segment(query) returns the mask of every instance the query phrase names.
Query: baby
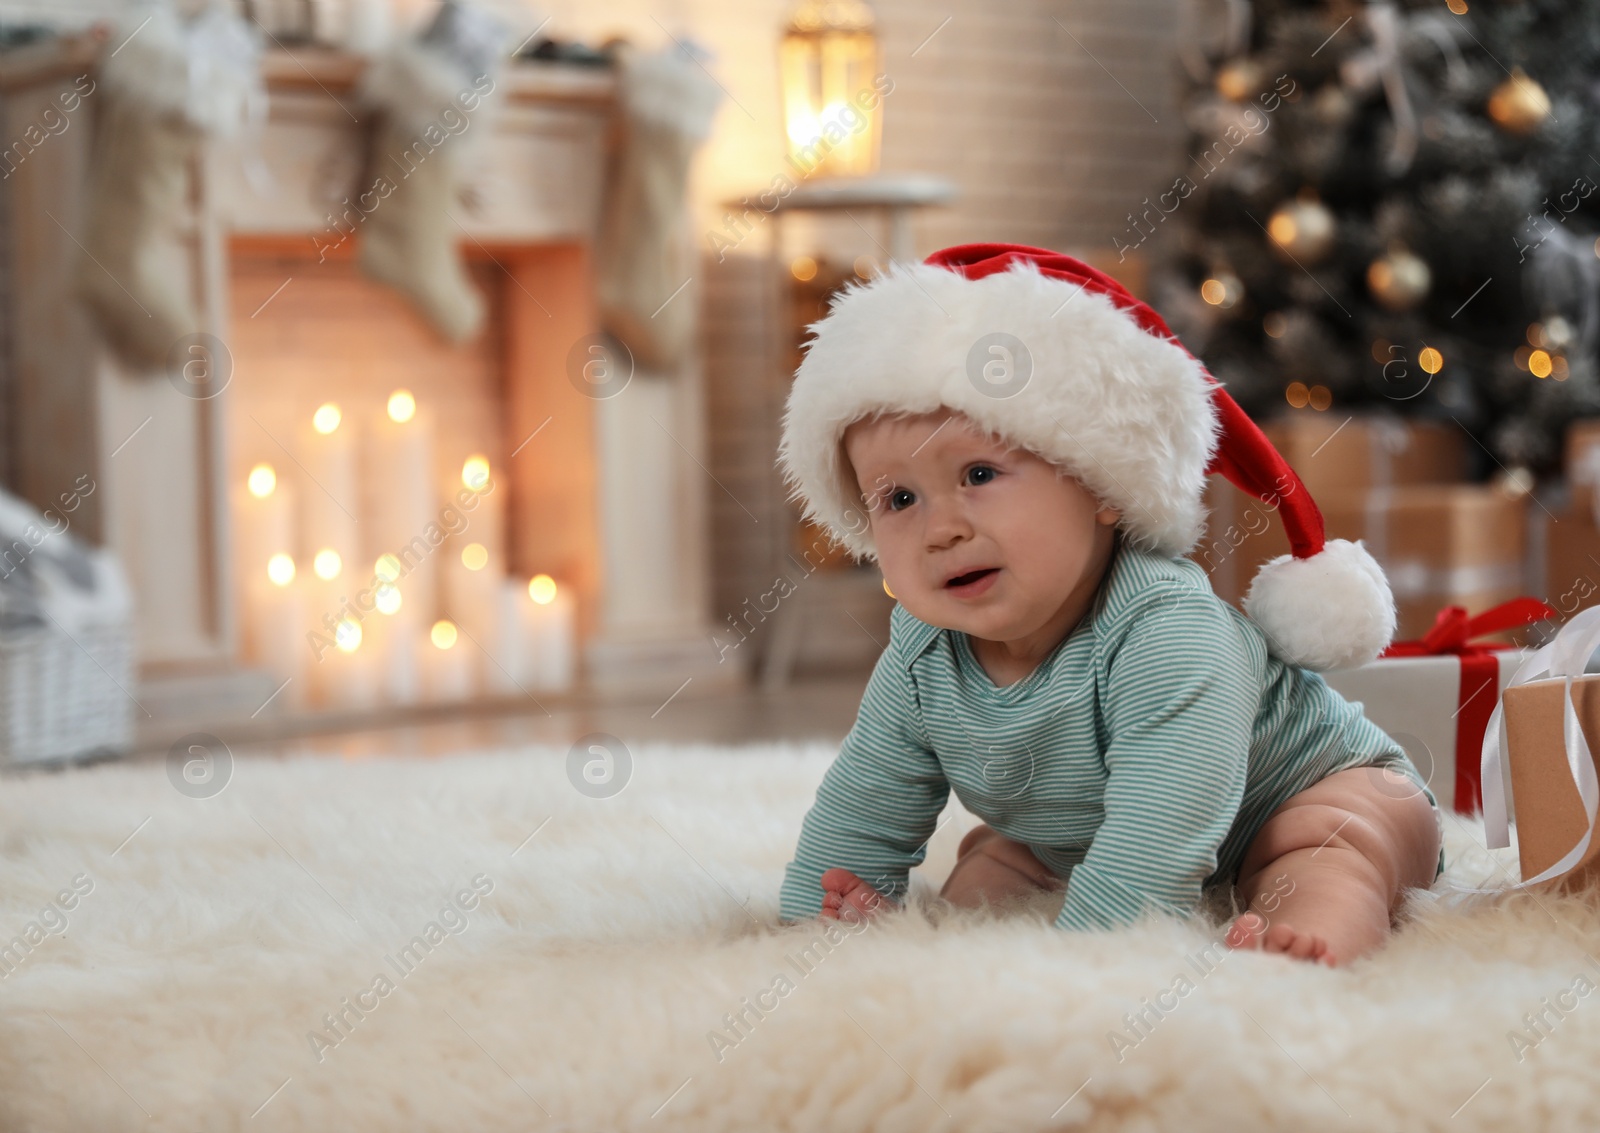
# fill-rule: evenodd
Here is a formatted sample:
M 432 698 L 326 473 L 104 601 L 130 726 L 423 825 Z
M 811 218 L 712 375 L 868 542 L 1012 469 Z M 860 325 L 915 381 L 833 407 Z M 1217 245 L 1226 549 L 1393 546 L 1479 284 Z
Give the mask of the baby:
M 951 791 L 984 823 L 967 833 L 940 896 L 958 906 L 1001 905 L 1049 891 L 1063 895 L 1056 925 L 1069 929 L 1116 928 L 1152 908 L 1188 915 L 1214 886 L 1236 886 L 1239 913 L 1225 942 L 1337 966 L 1381 945 L 1408 887 L 1428 887 L 1444 866 L 1437 803 L 1400 747 L 1312 672 L 1372 657 L 1393 634 L 1393 602 L 1380 571 L 1359 544 L 1320 540 L 1320 514 L 1270 445 L 1150 312 L 1106 277 L 1056 252 L 1003 245 L 967 245 L 847 293 L 820 324 L 792 393 L 781 455 L 813 515 L 874 556 L 898 605 L 855 724 L 821 783 L 781 889 L 781 916 L 855 919 L 902 900 Z M 934 322 L 900 330 L 872 300 L 909 281 L 945 312 L 990 305 L 1045 345 L 1056 331 L 1028 318 L 1075 283 L 1083 310 L 1060 328 L 1069 352 L 1081 333 L 1109 337 L 1169 403 L 1212 425 L 1196 447 L 1173 420 L 1140 415 L 1136 388 L 1108 413 L 1098 374 L 1033 381 L 999 396 L 975 379 L 907 397 L 903 375 L 873 381 L 875 347 L 861 332 L 893 339 L 906 365 L 951 332 Z M 1108 467 L 1137 445 L 1197 472 L 1214 463 L 1219 429 L 1229 477 L 1258 487 L 1246 466 L 1265 464 L 1296 550 L 1288 592 L 1257 581 L 1244 615 L 1213 594 L 1202 568 L 1161 538 L 1161 501 L 1180 491 L 1156 482 L 1132 493 Z M 851 525 L 837 506 L 846 489 L 865 503 L 867 525 Z M 1023 336 L 1009 335 L 1001 378 L 1015 385 Z M 1099 418 L 1132 420 L 1132 433 L 1089 440 Z M 828 367 L 854 360 L 848 382 L 832 383 Z M 854 349 L 841 359 L 829 353 L 836 338 Z M 1032 401 L 1005 403 L 1039 385 Z

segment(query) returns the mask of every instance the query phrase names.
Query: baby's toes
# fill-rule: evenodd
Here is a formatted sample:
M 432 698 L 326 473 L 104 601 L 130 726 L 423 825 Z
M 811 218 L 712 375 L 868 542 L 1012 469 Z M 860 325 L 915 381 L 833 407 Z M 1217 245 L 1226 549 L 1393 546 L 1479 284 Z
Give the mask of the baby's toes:
M 1317 960 L 1326 950 L 1326 942 L 1318 936 L 1307 932 L 1299 932 L 1289 947 L 1288 954 L 1294 958 L 1304 960 Z
M 1264 950 L 1270 953 L 1291 953 L 1300 936 L 1290 925 L 1279 923 L 1271 926 L 1266 935 L 1264 943 Z
M 1258 914 L 1247 912 L 1239 916 L 1230 927 L 1225 937 L 1225 943 L 1232 948 L 1256 949 L 1261 947 L 1263 936 L 1267 930 L 1267 921 Z

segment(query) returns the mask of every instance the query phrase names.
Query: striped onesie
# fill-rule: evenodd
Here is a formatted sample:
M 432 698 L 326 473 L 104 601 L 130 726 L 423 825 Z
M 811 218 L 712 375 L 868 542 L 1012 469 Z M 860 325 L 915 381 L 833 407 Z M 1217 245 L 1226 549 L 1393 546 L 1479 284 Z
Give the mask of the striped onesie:
M 964 806 L 1005 837 L 1024 843 L 1068 888 L 1056 925 L 1066 929 L 1108 928 L 1128 923 L 1150 906 L 1187 915 L 1211 885 L 1233 884 L 1250 841 L 1277 805 L 1335 771 L 1370 764 L 1390 765 L 1438 804 L 1399 745 L 1314 673 L 1271 657 L 1257 625 L 1215 595 L 1198 563 L 1137 550 L 1118 531 L 1110 564 L 1088 614 L 1030 674 L 1010 685 L 997 687 L 973 655 L 967 634 L 922 623 L 897 604 L 892 610 L 890 642 L 872 672 L 855 723 L 820 784 L 782 883 L 779 914 L 786 921 L 819 915 L 821 873 L 842 866 L 897 901 L 908 889 L 908 870 L 920 863 L 951 789 Z

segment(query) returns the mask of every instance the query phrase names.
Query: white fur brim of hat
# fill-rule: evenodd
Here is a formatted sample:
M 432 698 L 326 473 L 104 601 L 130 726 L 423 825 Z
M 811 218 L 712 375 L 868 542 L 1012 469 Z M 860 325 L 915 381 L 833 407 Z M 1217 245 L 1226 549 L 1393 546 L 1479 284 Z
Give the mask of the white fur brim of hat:
M 948 406 L 981 427 L 1066 469 L 1104 504 L 1122 511 L 1121 527 L 1134 545 L 1176 557 L 1189 552 L 1204 531 L 1203 491 L 1219 428 L 1209 380 L 1200 364 L 1179 345 L 1147 332 L 1105 296 L 1042 273 L 1030 262 L 1018 261 L 1005 270 L 977 280 L 928 264 L 895 264 L 871 281 L 849 287 L 834 298 L 827 315 L 809 327 L 814 334 L 790 391 L 778 459 L 794 500 L 857 558 L 876 559 L 866 510 L 841 448 L 842 432 L 856 420 L 881 414 L 922 413 Z

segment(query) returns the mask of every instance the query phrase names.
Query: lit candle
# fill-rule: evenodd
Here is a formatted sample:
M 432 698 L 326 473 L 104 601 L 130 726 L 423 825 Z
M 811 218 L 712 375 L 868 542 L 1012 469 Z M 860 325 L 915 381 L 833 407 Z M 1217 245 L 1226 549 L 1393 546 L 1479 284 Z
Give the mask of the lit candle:
M 274 687 L 283 686 L 271 701 L 275 712 L 298 709 L 303 705 L 305 696 L 304 670 L 307 659 L 305 632 L 307 621 L 306 591 L 291 556 L 284 551 L 269 557 L 268 565 L 248 581 L 245 589 L 244 658 L 263 667 L 272 675 Z
M 518 579 L 503 579 L 500 588 L 499 629 L 487 671 L 491 688 L 500 694 L 515 695 L 538 690 L 561 690 L 571 686 L 575 672 L 575 604 L 571 595 L 560 589 L 549 575 L 540 574 L 525 583 Z
M 569 591 L 560 588 L 548 574 L 538 574 L 531 579 L 525 590 L 531 600 L 530 629 L 536 643 L 535 654 L 539 663 L 537 681 L 540 688 L 555 690 L 571 687 L 575 671 L 575 602 Z
M 317 408 L 308 427 L 299 434 L 300 461 L 309 482 L 301 485 L 299 493 L 300 552 L 314 561 L 321 551 L 330 550 L 343 562 L 354 561 L 358 552 L 357 518 L 360 507 L 357 473 L 357 447 L 353 429 L 336 403 L 328 402 Z M 318 577 L 330 577 L 318 571 Z
M 440 550 L 444 577 L 445 614 L 455 625 L 463 641 L 464 650 L 485 679 L 492 665 L 484 655 L 484 650 L 493 650 L 495 643 L 504 571 L 503 565 L 484 545 L 469 538 L 452 537 Z
M 396 556 L 400 568 L 399 579 L 418 625 L 431 624 L 437 612 L 438 552 L 443 536 L 434 478 L 434 426 L 431 412 L 405 390 L 395 390 L 388 399 L 385 410 L 373 423 L 364 452 L 365 510 L 363 514 L 366 556 L 368 562 L 388 553 Z
M 324 649 L 321 659 L 313 666 L 316 701 L 320 707 L 331 709 L 356 710 L 370 709 L 376 705 L 379 693 L 378 669 L 373 660 L 373 652 L 367 645 L 362 624 L 349 618 L 339 622 L 333 635 L 334 645 Z
M 476 669 L 471 646 L 460 637 L 457 626 L 446 618 L 434 623 L 426 637 L 418 639 L 421 643 L 423 686 L 428 699 L 436 701 L 451 701 L 469 699 L 476 691 Z

